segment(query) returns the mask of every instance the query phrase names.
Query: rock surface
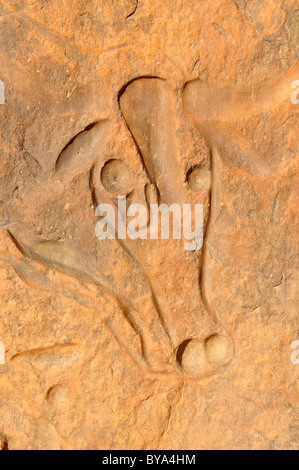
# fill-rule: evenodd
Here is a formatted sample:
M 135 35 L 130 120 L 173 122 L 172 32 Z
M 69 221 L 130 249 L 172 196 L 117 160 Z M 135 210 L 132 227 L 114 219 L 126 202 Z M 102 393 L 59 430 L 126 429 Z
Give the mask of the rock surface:
M 0 339 L 5 345 L 5 364 L 0 366 L 0 449 L 296 449 L 298 445 L 298 366 L 291 362 L 291 344 L 298 339 L 298 103 L 293 85 L 299 78 L 299 10 L 298 0 L 89 0 L 63 1 L 3 0 L 0 5 L 0 78 L 5 86 L 5 104 L 0 104 L 0 299 Z M 117 204 L 117 197 L 126 193 L 130 203 L 204 204 L 204 242 L 201 251 L 185 251 L 183 240 L 98 240 L 95 235 L 97 204 Z

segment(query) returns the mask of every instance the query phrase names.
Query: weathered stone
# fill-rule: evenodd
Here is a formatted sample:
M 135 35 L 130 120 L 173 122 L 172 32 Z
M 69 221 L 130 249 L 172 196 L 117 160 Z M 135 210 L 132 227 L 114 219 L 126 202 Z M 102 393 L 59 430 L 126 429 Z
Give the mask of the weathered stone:
M 291 345 L 298 339 L 298 137 L 299 25 L 297 0 L 138 0 L 45 1 L 22 0 L 0 2 L 0 79 L 4 83 L 5 103 L 0 105 L 0 297 L 0 341 L 5 345 L 5 364 L 0 366 L 0 445 L 1 449 L 297 449 L 298 445 L 298 366 L 292 359 Z M 97 205 L 104 203 L 117 208 L 118 196 L 128 196 L 127 204 L 143 204 L 149 212 L 151 204 L 204 204 L 204 241 L 200 251 L 185 251 L 185 240 L 98 240 L 95 234 Z

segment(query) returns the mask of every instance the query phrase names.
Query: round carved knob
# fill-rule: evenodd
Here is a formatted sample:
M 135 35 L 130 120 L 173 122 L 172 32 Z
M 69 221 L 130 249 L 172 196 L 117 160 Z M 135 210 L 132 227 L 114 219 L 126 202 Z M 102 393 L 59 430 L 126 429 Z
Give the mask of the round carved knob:
M 194 377 L 203 377 L 209 375 L 219 368 L 228 365 L 231 361 L 233 357 L 233 347 L 229 339 L 222 335 L 216 334 L 203 341 L 196 339 L 189 340 L 182 344 L 179 350 L 181 351 L 178 360 L 185 373 Z
M 207 166 L 199 166 L 192 168 L 188 175 L 187 180 L 188 180 L 189 188 L 193 191 L 206 191 L 210 189 L 211 183 L 211 172 Z
M 106 190 L 116 195 L 121 196 L 126 196 L 133 190 L 132 179 L 129 170 L 125 163 L 120 160 L 109 160 L 106 164 L 102 170 L 101 179 L 102 179 L 102 183 Z
M 205 376 L 210 372 L 211 368 L 207 360 L 204 345 L 202 341 L 194 339 L 187 343 L 182 355 L 180 362 L 181 366 L 185 372 L 189 375 L 194 377 Z
M 206 341 L 205 346 L 206 355 L 207 359 L 211 365 L 216 366 L 224 366 L 228 364 L 232 360 L 233 354 L 233 348 L 228 338 L 222 335 L 217 334 L 211 337 Z

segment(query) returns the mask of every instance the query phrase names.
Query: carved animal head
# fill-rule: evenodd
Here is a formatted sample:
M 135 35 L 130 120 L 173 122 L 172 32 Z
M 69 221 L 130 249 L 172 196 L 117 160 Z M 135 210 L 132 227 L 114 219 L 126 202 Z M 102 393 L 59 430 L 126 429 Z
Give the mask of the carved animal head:
M 106 272 L 99 267 L 93 253 L 83 253 L 69 241 L 45 240 L 31 233 L 21 220 L 13 219 L 5 203 L 0 203 L 0 226 L 9 228 L 14 239 L 28 257 L 66 272 L 81 279 L 91 279 L 105 294 L 113 296 L 138 340 L 128 344 L 122 336 L 122 326 L 117 324 L 116 318 L 107 318 L 106 323 L 122 346 L 143 369 L 155 374 L 167 373 L 176 377 L 180 376 L 200 378 L 209 376 L 229 363 L 233 355 L 233 348 L 225 320 L 219 317 L 210 301 L 208 274 L 209 255 L 206 249 L 206 243 L 216 218 L 220 192 L 219 173 L 222 164 L 263 178 L 270 170 L 265 161 L 239 130 L 234 129 L 232 106 L 236 108 L 241 117 L 245 103 L 247 114 L 255 114 L 268 104 L 261 99 L 257 105 L 251 106 L 249 94 L 237 94 L 231 90 L 220 92 L 201 82 L 193 82 L 184 87 L 183 96 L 185 115 L 191 115 L 210 148 L 212 158 L 211 162 L 198 163 L 187 170 L 182 161 L 176 139 L 176 107 L 175 94 L 164 80 L 153 78 L 142 78 L 134 81 L 124 88 L 119 98 L 120 109 L 138 153 L 143 167 L 143 183 L 141 190 L 136 173 L 119 155 L 112 158 L 104 152 L 104 145 L 111 128 L 111 122 L 102 121 L 90 124 L 68 143 L 57 158 L 54 174 L 42 176 L 42 170 L 35 167 L 37 184 L 52 179 L 52 184 L 62 195 L 65 188 L 81 175 L 88 177 L 94 206 L 104 202 L 115 205 L 116 198 L 121 195 L 127 195 L 137 202 L 150 204 L 154 203 L 181 204 L 187 203 L 190 192 L 207 195 L 205 226 L 205 243 L 202 252 L 187 256 L 180 242 L 156 241 L 147 245 L 138 240 L 115 240 L 100 247 L 103 257 L 107 256 Z M 106 274 L 111 260 L 122 265 L 122 269 L 111 269 L 110 277 Z M 138 294 L 132 277 L 142 285 L 143 295 Z M 180 295 L 173 286 L 177 282 L 182 286 Z M 182 278 L 180 268 L 186 275 Z M 190 295 L 193 299 L 193 308 L 190 301 Z

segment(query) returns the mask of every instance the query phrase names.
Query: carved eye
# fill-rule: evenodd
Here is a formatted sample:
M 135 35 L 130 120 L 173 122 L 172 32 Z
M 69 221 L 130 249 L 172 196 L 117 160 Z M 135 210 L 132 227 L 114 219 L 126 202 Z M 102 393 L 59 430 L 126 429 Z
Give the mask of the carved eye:
M 119 196 L 127 196 L 131 192 L 133 188 L 132 179 L 129 169 L 124 162 L 115 159 L 108 161 L 102 170 L 101 177 L 104 188 L 110 192 Z
M 192 168 L 191 169 L 188 173 L 187 178 L 187 179 L 189 187 L 192 191 L 206 191 L 210 189 L 211 183 L 211 173 L 210 169 L 206 166 L 197 166 Z

